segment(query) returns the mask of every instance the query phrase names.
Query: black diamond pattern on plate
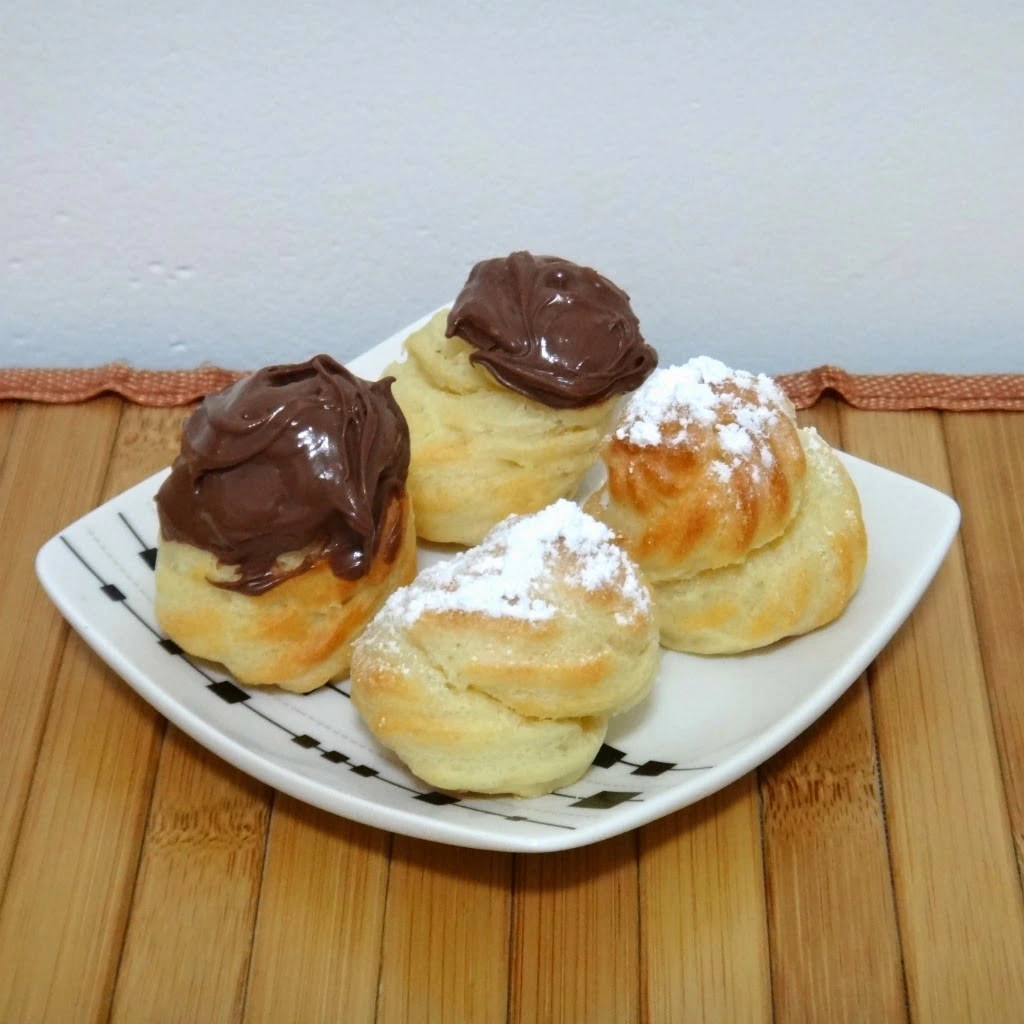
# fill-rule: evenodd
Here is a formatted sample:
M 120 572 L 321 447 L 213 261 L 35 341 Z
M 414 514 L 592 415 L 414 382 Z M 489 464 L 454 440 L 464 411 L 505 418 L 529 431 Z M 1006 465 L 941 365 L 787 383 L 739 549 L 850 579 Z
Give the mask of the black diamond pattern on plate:
M 226 680 L 209 684 L 208 688 L 223 700 L 230 704 L 240 703 L 249 700 L 250 695 L 234 684 Z
M 593 809 L 611 809 L 621 803 L 642 795 L 638 792 L 624 792 L 601 791 L 581 800 L 576 801 L 568 806 Z
M 113 584 L 106 584 L 101 587 L 101 592 L 113 601 L 124 601 L 127 597 L 118 587 Z
M 379 774 L 376 770 L 366 765 L 357 765 L 351 767 L 352 772 L 364 777 L 373 777 Z
M 293 737 L 292 742 L 304 748 L 311 748 L 319 746 L 319 741 L 308 735 L 303 734 L 298 736 Z
M 346 762 L 349 760 L 348 756 L 334 750 L 323 752 L 321 755 L 324 759 L 336 764 Z
M 163 638 L 158 641 L 161 647 L 170 654 L 175 655 L 179 655 L 183 654 L 182 648 L 169 638 Z
M 459 798 L 450 795 L 435 791 L 418 794 L 415 799 L 429 804 L 439 806 L 451 804 L 459 802 Z
M 659 776 L 677 766 L 673 763 L 664 762 L 653 760 L 650 760 L 635 768 L 631 774 L 638 776 Z
M 592 762 L 595 767 L 608 768 L 622 760 L 625 756 L 625 752 L 606 744 L 602 744 Z
M 149 568 L 155 570 L 157 557 L 157 548 L 153 547 L 144 550 L 138 553 Z

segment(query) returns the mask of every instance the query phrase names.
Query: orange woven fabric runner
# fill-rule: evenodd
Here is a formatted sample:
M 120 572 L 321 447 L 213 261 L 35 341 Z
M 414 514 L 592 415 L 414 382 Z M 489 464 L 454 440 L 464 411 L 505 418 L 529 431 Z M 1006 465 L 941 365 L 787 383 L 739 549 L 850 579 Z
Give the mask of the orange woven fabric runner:
M 878 375 L 852 374 L 831 365 L 776 377 L 798 408 L 809 408 L 830 390 L 854 407 L 875 410 L 937 409 L 947 411 L 1024 410 L 1024 374 L 952 375 L 920 372 Z M 187 370 L 161 371 L 138 369 L 119 362 L 88 369 L 0 369 L 0 399 L 56 403 L 77 403 L 111 392 L 137 404 L 164 407 L 185 405 L 238 379 L 244 373 L 210 366 Z

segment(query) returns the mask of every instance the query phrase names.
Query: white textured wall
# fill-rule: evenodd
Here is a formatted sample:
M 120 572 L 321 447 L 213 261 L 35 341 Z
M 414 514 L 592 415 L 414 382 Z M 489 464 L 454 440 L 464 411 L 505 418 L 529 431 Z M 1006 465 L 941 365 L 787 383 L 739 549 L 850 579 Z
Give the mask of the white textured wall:
M 854 369 L 1024 370 L 1024 5 L 983 0 L 946 3 L 595 2 L 439 3 L 142 3 L 41 1 L 0 8 L 0 365 L 91 364 L 118 357 L 155 368 L 213 362 L 240 368 L 327 351 L 349 357 L 455 293 L 474 260 L 524 246 L 591 263 L 630 291 L 646 334 L 669 361 L 706 351 L 740 366 L 781 371 L 833 361 Z

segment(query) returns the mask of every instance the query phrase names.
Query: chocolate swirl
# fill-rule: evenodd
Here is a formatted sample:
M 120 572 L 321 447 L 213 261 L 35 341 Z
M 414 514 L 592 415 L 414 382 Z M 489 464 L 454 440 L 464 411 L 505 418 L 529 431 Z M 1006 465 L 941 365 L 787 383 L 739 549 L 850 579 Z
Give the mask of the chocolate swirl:
M 388 505 L 405 490 L 410 454 L 408 426 L 390 391 L 392 377 L 371 384 L 353 375 L 327 355 L 319 355 L 304 363 L 267 367 L 207 397 L 183 425 L 181 452 L 156 497 L 162 536 L 210 551 L 223 563 L 240 567 L 238 580 L 219 585 L 251 595 L 260 594 L 326 556 L 335 575 L 352 580 L 365 576 L 379 547 L 396 548 L 401 534 L 381 536 Z M 306 550 L 307 557 L 300 566 L 284 570 L 274 564 L 281 554 Z
M 478 349 L 469 357 L 472 363 L 484 366 L 505 386 L 551 408 L 580 408 L 638 388 L 658 363 L 656 351 L 644 342 L 626 293 L 596 271 L 561 258 L 514 251 L 509 257 L 480 261 L 472 269 L 447 318 L 446 337 L 457 335 Z

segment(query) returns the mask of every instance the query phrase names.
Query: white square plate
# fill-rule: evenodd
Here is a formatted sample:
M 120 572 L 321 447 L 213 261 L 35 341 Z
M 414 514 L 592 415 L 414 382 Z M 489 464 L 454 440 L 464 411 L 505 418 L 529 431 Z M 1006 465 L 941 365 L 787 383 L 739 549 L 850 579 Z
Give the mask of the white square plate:
M 612 723 L 605 744 L 585 777 L 565 790 L 539 798 L 460 798 L 430 790 L 373 740 L 349 701 L 346 682 L 306 695 L 239 686 L 227 673 L 190 662 L 156 627 L 152 606 L 157 520 L 153 498 L 166 469 L 79 519 L 45 544 L 37 556 L 37 573 L 49 596 L 91 647 L 147 701 L 190 736 L 238 768 L 297 798 L 337 814 L 387 830 L 466 847 L 537 852 L 582 846 L 632 829 L 710 795 L 764 761 L 812 723 L 846 690 L 896 632 L 933 578 L 959 526 L 959 508 L 952 499 L 924 485 L 852 457 L 842 456 L 861 496 L 870 554 L 861 587 L 840 619 L 819 631 L 744 656 L 707 658 L 665 652 L 650 701 Z M 372 380 L 400 353 L 403 339 L 427 317 L 351 362 L 351 370 Z M 441 556 L 421 549 L 420 566 Z

